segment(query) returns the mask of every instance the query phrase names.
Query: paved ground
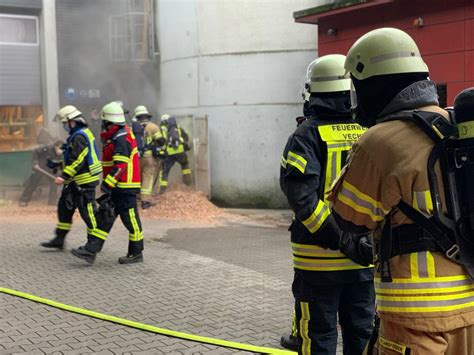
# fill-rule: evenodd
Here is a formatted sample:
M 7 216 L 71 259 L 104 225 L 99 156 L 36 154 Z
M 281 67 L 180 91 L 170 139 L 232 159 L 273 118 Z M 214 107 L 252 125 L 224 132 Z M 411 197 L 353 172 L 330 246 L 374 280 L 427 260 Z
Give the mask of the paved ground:
M 127 233 L 120 223 L 116 224 L 103 250 L 92 267 L 66 252 L 43 251 L 37 244 L 51 236 L 54 222 L 49 219 L 0 220 L 0 261 L 0 286 L 21 291 L 67 304 L 172 330 L 266 347 L 279 348 L 279 336 L 289 330 L 293 303 L 290 286 L 292 277 L 290 244 L 285 226 L 289 218 L 288 213 L 261 211 L 252 213 L 250 218 L 228 219 L 215 226 L 195 226 L 177 221 L 144 220 L 146 247 L 144 264 L 118 265 L 117 260 L 127 249 Z M 250 354 L 245 352 L 158 335 L 71 313 L 4 294 L 0 294 L 0 354 L 26 353 L 31 354 L 76 354 L 83 353 L 122 354 Z M 85 232 L 82 222 L 77 222 L 68 237 L 68 249 L 83 244 Z

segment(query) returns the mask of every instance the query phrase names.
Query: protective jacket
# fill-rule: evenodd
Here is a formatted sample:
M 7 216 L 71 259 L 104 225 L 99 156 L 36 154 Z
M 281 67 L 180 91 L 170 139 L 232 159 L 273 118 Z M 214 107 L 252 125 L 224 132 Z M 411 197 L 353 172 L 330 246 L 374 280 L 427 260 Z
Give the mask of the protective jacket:
M 99 181 L 99 177 L 101 170 L 101 165 L 97 148 L 93 134 L 88 128 L 82 126 L 78 126 L 72 129 L 66 143 L 66 147 L 64 153 L 64 166 L 62 174 L 62 178 L 66 180 L 66 183 L 73 181 L 78 185 L 85 187 L 90 186 L 92 187 L 97 185 Z
M 166 140 L 166 151 L 167 155 L 174 155 L 178 154 L 183 153 L 187 150 L 188 146 L 189 137 L 185 130 L 180 127 L 177 123 L 175 117 L 170 117 L 167 124 L 161 124 L 162 131 Z
M 330 210 L 326 198 L 326 193 L 344 165 L 352 144 L 364 133 L 364 129 L 352 121 L 347 114 L 343 115 L 328 114 L 324 116 L 313 116 L 300 125 L 288 141 L 281 158 L 280 185 L 287 198 L 291 208 L 295 213 L 295 218 L 291 227 L 292 248 L 296 283 L 299 278 L 303 278 L 303 283 L 309 282 L 313 284 L 366 281 L 373 279 L 373 272 L 371 267 L 365 267 L 353 262 L 338 250 L 323 249 L 315 244 L 314 235 L 318 233 L 337 233 L 337 229 L 331 228 L 329 224 L 334 223 L 330 217 Z M 307 285 L 302 284 L 300 289 L 308 289 Z
M 160 127 L 154 123 L 147 121 L 143 126 L 143 156 L 151 156 L 153 153 L 153 149 L 157 150 L 159 156 L 164 156 L 166 152 L 166 139 Z
M 347 167 L 336 183 L 329 198 L 333 204 L 333 213 L 338 215 L 344 222 L 341 227 L 346 229 L 363 228 L 367 231 L 374 231 L 374 237 L 377 243 L 377 250 L 386 250 L 387 246 L 381 236 L 384 228 L 390 219 L 394 243 L 388 248 L 403 249 L 405 239 L 424 241 L 424 235 L 397 206 L 402 201 L 427 215 L 432 215 L 433 204 L 430 192 L 427 170 L 427 162 L 434 143 L 415 123 L 402 120 L 394 120 L 377 124 L 369 129 L 353 147 Z M 474 324 L 474 281 L 470 279 L 461 265 L 455 263 L 427 244 L 422 250 L 399 255 L 395 252 L 389 260 L 392 282 L 382 281 L 379 269 L 376 275 L 375 284 L 378 311 L 381 319 L 424 332 L 444 332 Z M 447 118 L 447 112 L 430 103 L 436 99 L 436 90 L 433 84 L 426 82 L 417 82 L 399 93 L 382 113 L 386 115 L 409 109 L 418 109 L 422 111 L 436 112 Z M 438 168 L 437 173 L 440 182 L 441 176 Z M 444 194 L 441 190 L 441 198 L 444 202 Z
M 126 191 L 138 193 L 140 189 L 140 172 L 138 152 L 134 135 L 127 126 L 112 125 L 106 132 L 101 133 L 102 138 L 105 143 L 103 149 L 102 161 L 104 182 L 110 188 L 117 188 Z

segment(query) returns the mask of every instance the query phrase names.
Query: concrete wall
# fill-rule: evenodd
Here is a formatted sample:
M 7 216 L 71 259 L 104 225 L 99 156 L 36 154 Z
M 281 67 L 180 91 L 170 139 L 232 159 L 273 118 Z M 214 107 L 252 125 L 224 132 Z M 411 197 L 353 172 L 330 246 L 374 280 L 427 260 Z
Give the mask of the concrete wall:
M 211 184 L 211 194 L 214 201 L 233 206 L 286 207 L 286 200 L 280 191 L 278 182 L 280 157 L 288 136 L 295 128 L 295 118 L 302 113 L 301 93 L 306 67 L 316 57 L 317 27 L 295 24 L 292 15 L 294 11 L 317 5 L 314 0 L 221 1 L 215 0 L 158 0 L 157 12 L 160 50 L 161 94 L 161 113 L 205 115 L 209 117 Z

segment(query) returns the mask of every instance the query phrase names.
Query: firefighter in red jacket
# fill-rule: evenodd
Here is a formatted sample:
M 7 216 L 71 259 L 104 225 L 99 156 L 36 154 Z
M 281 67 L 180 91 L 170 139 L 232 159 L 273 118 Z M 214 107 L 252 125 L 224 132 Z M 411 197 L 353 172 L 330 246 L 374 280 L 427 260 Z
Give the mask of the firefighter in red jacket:
M 136 195 L 140 192 L 140 172 L 138 152 L 134 135 L 126 125 L 123 109 L 118 103 L 112 102 L 103 107 L 101 117 L 103 121 L 103 130 L 101 137 L 104 144 L 102 157 L 103 173 L 104 179 L 101 185 L 101 191 L 105 193 L 98 200 L 100 206 L 96 215 L 97 223 L 97 228 L 89 238 L 86 245 L 77 249 L 72 249 L 72 254 L 89 262 L 93 263 L 97 254 L 101 249 L 115 221 L 116 217 L 120 215 L 122 221 L 129 232 L 129 245 L 127 255 L 119 258 L 119 263 L 124 264 L 143 262 L 143 233 L 138 211 Z

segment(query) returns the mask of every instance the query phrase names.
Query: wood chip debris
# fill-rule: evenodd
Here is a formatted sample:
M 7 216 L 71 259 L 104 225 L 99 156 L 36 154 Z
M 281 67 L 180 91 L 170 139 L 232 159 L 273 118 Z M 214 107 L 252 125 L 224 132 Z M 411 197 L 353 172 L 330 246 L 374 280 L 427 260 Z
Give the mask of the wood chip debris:
M 140 216 L 144 219 L 162 219 L 181 220 L 199 224 L 207 224 L 214 223 L 220 218 L 229 215 L 224 210 L 211 203 L 203 193 L 184 186 L 173 186 L 164 194 L 154 196 L 153 201 L 156 205 L 144 211 L 140 207 L 140 200 L 138 204 Z M 38 218 L 41 219 L 47 218 L 48 220 L 55 221 L 57 217 L 56 206 L 49 206 L 38 201 L 33 201 L 26 207 L 19 207 L 17 201 L 0 200 L 0 218 L 14 218 L 19 221 L 26 220 L 31 221 Z M 78 212 L 76 212 L 75 221 L 79 218 Z

